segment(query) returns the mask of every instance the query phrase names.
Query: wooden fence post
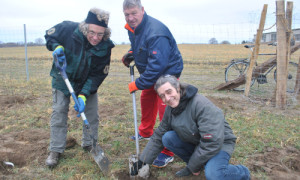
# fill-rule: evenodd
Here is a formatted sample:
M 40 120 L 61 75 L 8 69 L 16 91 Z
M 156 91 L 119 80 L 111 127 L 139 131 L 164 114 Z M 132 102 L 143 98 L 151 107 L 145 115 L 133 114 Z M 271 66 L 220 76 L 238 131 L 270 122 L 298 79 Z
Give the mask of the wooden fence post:
M 245 90 L 244 92 L 245 96 L 248 96 L 249 94 L 251 84 L 253 69 L 255 63 L 257 59 L 257 57 L 259 53 L 260 44 L 262 36 L 262 35 L 264 28 L 266 17 L 268 4 L 264 4 L 263 10 L 261 14 L 260 24 L 258 29 L 257 32 L 255 44 L 252 54 L 250 58 L 250 64 L 247 71 L 246 75 L 246 79 Z
M 286 41 L 287 36 L 286 33 L 287 25 L 285 17 L 285 4 L 284 0 L 277 0 L 276 3 L 276 17 L 277 37 L 277 70 L 276 97 L 276 107 L 281 109 L 285 109 L 286 107 L 286 102 L 287 70 L 287 45 Z
M 298 66 L 297 73 L 296 81 L 295 86 L 295 91 L 294 91 L 296 95 L 297 95 L 299 100 L 300 100 L 300 56 L 299 58 Z

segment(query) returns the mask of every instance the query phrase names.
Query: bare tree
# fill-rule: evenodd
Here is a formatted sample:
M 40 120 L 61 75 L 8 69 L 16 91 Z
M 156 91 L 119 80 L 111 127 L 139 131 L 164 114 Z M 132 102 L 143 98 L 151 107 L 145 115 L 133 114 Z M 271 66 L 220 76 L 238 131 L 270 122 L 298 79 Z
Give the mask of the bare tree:
M 44 40 L 41 38 L 37 38 L 36 40 L 35 38 L 35 43 L 38 45 L 44 45 Z
M 211 38 L 208 43 L 211 44 L 218 44 L 218 40 L 217 42 L 216 38 Z

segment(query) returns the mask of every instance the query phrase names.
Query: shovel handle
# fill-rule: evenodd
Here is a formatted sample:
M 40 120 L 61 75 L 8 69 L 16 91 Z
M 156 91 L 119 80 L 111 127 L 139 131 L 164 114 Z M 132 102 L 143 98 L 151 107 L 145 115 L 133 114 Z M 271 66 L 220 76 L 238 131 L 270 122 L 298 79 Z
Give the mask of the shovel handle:
M 133 91 L 132 96 L 133 106 L 134 122 L 135 131 L 135 135 L 136 151 L 138 157 L 139 154 L 139 143 L 138 134 L 137 119 L 136 103 L 135 91 L 134 93 Z M 130 70 L 131 80 L 132 83 L 134 80 L 134 64 L 133 66 L 129 66 Z
M 75 103 L 75 105 L 78 105 L 79 103 L 77 98 L 74 92 L 74 89 L 73 89 L 71 84 L 69 80 L 65 70 L 67 65 L 66 60 L 63 62 L 62 61 L 62 66 L 58 61 L 57 55 L 55 52 L 54 56 L 54 60 L 56 68 L 59 70 L 62 77 L 65 82 L 66 86 L 67 86 L 70 93 Z M 81 115 L 84 125 L 88 130 L 90 127 L 89 123 L 86 117 L 84 112 L 83 112 L 79 115 Z
M 61 65 L 60 62 L 58 60 L 58 56 L 55 52 L 54 56 L 54 60 L 56 68 L 60 71 L 65 71 L 67 64 L 66 60 L 63 61 Z

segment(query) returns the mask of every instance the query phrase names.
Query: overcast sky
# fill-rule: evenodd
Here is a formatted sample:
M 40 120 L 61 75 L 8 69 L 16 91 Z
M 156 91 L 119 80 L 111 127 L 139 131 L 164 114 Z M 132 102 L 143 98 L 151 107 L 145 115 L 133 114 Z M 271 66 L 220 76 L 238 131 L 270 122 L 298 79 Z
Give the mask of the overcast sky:
M 147 14 L 152 16 L 158 19 L 167 25 L 171 31 L 177 34 L 189 34 L 186 38 L 194 39 L 190 34 L 196 34 L 197 31 L 201 31 L 202 28 L 207 29 L 207 35 L 208 36 L 218 35 L 208 33 L 214 30 L 217 34 L 218 28 L 223 29 L 231 24 L 249 24 L 253 23 L 257 29 L 261 13 L 264 4 L 268 4 L 268 16 L 273 17 L 272 22 L 275 18 L 275 14 L 271 14 L 275 12 L 275 0 L 141 0 Z M 112 30 L 112 39 L 118 42 L 125 41 L 129 41 L 124 27 L 125 21 L 122 9 L 122 4 L 123 0 L 46 0 L 1 0 L 0 7 L 0 41 L 6 29 L 13 28 L 23 28 L 24 23 L 29 30 L 28 33 L 32 32 L 32 29 L 39 30 L 42 34 L 50 27 L 65 20 L 69 20 L 79 22 L 84 20 L 90 8 L 97 7 L 110 12 L 110 18 L 109 25 Z M 299 23 L 300 2 L 298 0 L 294 2 L 294 14 L 299 17 L 294 17 L 299 27 Z M 184 31 L 187 29 L 195 29 L 192 31 Z

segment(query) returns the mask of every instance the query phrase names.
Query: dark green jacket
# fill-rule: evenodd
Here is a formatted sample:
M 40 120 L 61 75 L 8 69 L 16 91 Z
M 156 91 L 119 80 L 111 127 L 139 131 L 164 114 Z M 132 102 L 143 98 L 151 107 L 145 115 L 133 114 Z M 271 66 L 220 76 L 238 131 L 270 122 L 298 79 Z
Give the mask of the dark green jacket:
M 96 93 L 98 88 L 106 77 L 108 75 L 111 57 L 111 49 L 115 46 L 109 38 L 107 41 L 102 40 L 98 45 L 94 46 L 90 45 L 90 44 L 82 32 L 79 31 L 79 23 L 69 21 L 65 21 L 59 24 L 58 24 L 46 31 L 45 40 L 46 38 L 46 45 L 48 50 L 53 51 L 58 45 L 62 45 L 64 47 L 67 63 L 66 73 L 76 94 L 83 94 L 86 96 Z M 67 96 L 70 96 L 70 93 L 54 63 L 53 62 L 52 68 L 50 74 L 53 78 L 52 79 L 52 87 L 61 91 Z

